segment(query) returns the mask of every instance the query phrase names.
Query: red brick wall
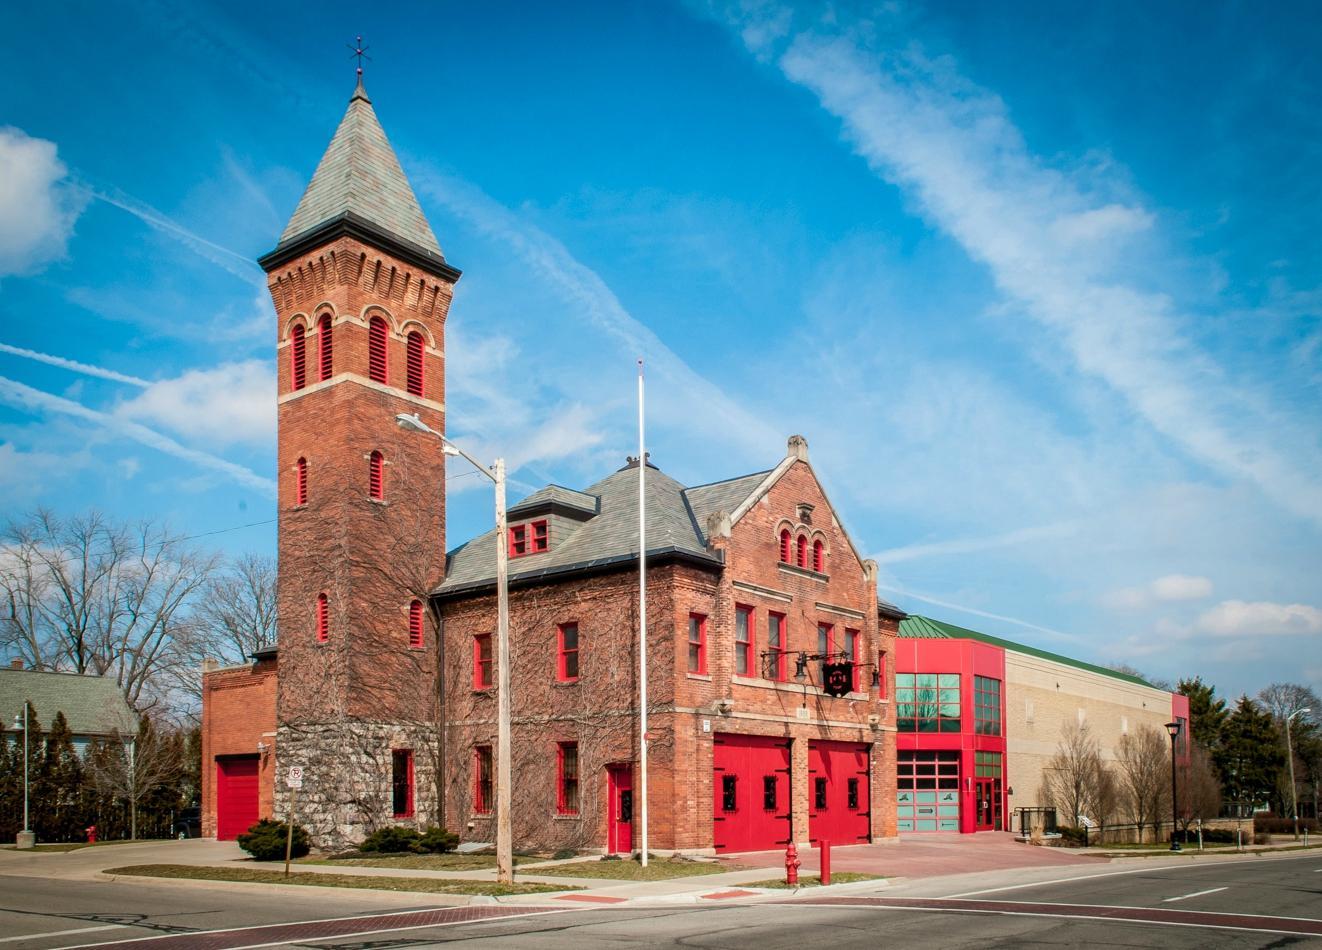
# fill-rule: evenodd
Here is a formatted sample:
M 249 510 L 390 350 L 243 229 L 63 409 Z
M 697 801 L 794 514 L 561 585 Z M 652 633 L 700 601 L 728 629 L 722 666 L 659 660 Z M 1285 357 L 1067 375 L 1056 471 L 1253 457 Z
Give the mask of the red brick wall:
M 270 817 L 273 813 L 273 795 L 274 791 L 277 669 L 273 660 L 247 666 L 224 668 L 202 672 L 202 702 L 201 835 L 214 838 L 216 831 L 216 757 L 227 755 L 251 755 L 258 753 L 258 744 L 263 743 L 269 750 L 260 758 L 259 779 L 259 817 Z
M 278 315 L 279 416 L 278 461 L 280 504 L 278 603 L 281 665 L 279 716 L 281 724 L 335 721 L 347 718 L 410 722 L 435 718 L 435 642 L 429 620 L 422 650 L 408 648 L 408 608 L 414 597 L 422 599 L 442 579 L 444 542 L 444 456 L 438 438 L 400 429 L 393 419 L 400 412 L 416 413 L 437 432 L 444 429 L 444 322 L 454 287 L 449 282 L 424 274 L 354 238 L 342 237 L 269 273 L 268 282 Z M 368 321 L 377 313 L 390 324 L 387 386 L 369 381 Z M 406 393 L 407 333 L 416 328 L 426 339 L 423 397 Z M 306 324 L 307 386 L 291 393 L 290 327 Z M 319 382 L 318 321 L 327 312 L 333 317 L 332 379 Z M 369 456 L 375 449 L 384 455 L 384 502 L 368 497 Z M 315 642 L 317 594 L 328 595 L 330 642 Z M 296 506 L 295 479 L 299 457 L 307 459 L 308 502 Z

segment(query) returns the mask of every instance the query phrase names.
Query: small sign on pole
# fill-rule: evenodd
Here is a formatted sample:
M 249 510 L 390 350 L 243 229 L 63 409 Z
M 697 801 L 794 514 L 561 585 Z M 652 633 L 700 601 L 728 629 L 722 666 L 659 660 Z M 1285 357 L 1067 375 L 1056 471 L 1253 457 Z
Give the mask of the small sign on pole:
M 286 784 L 290 791 L 289 813 L 287 819 L 287 833 L 284 876 L 289 877 L 295 814 L 295 805 L 297 790 L 303 786 L 303 768 L 299 766 L 291 766 L 288 771 L 286 779 Z

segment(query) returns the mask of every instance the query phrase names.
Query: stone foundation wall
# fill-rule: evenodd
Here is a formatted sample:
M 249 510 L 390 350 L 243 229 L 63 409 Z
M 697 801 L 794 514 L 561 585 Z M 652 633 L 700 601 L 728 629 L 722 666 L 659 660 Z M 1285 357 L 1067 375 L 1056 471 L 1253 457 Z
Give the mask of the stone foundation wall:
M 351 720 L 342 722 L 278 726 L 275 813 L 282 820 L 289 814 L 290 792 L 285 781 L 290 766 L 297 765 L 304 767 L 303 785 L 296 797 L 295 821 L 307 829 L 316 849 L 343 850 L 356 845 L 377 828 L 395 824 L 420 830 L 437 822 L 437 744 L 435 727 L 429 724 L 397 724 Z M 414 761 L 414 808 L 412 816 L 395 817 L 392 805 L 392 751 L 411 749 Z

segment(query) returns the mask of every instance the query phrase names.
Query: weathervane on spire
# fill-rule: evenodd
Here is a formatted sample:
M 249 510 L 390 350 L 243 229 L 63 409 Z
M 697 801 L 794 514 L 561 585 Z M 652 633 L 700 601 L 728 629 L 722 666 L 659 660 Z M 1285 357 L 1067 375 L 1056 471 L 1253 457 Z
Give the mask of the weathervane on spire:
M 357 74 L 361 79 L 363 72 L 362 62 L 364 58 L 371 60 L 371 57 L 366 55 L 366 52 L 370 47 L 363 46 L 363 38 L 361 35 L 356 37 L 356 45 L 346 44 L 353 52 L 358 61 L 357 68 Z

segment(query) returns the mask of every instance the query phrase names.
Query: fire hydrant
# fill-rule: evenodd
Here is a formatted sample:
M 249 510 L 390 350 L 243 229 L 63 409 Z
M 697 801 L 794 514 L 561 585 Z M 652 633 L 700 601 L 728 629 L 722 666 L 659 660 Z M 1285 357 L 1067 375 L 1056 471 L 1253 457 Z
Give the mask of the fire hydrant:
M 795 843 L 791 840 L 788 844 L 786 852 L 785 862 L 786 870 L 786 884 L 792 886 L 798 885 L 798 870 L 801 865 Z
M 95 824 L 85 829 L 87 840 L 89 844 L 95 844 L 97 840 L 97 830 Z

